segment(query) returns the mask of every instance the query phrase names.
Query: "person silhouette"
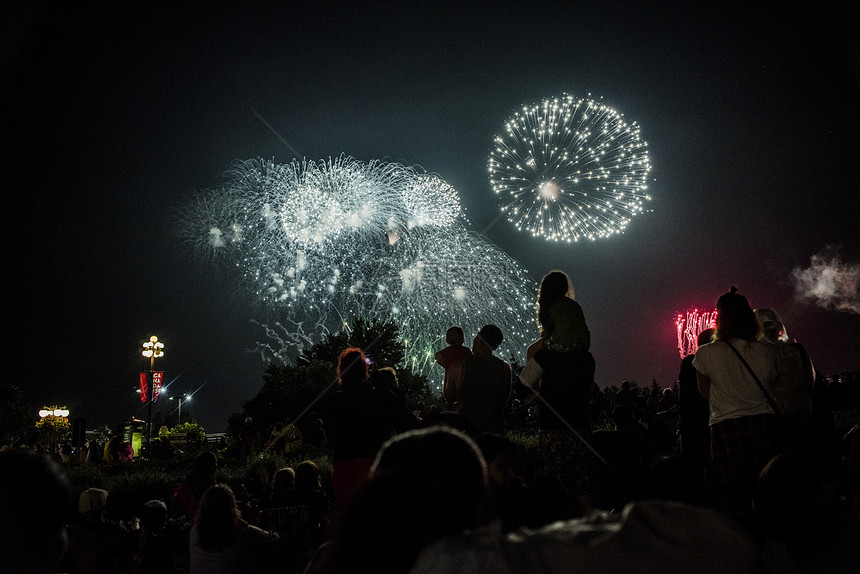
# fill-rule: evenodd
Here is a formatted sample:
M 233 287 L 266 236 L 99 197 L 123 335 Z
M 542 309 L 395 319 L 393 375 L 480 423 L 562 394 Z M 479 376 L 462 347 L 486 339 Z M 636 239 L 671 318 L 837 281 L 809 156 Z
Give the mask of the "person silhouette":
M 484 432 L 499 434 L 504 434 L 506 427 L 505 415 L 512 391 L 512 371 L 509 364 L 493 355 L 494 350 L 501 344 L 504 336 L 498 327 L 492 324 L 483 326 L 473 340 L 472 355 L 462 360 L 462 376 L 457 389 L 458 414 L 472 426 L 476 434 Z
M 67 541 L 66 523 L 72 515 L 73 501 L 71 486 L 59 466 L 46 455 L 29 450 L 0 451 L 0 572 L 7 574 L 46 574 L 55 572 L 66 551 Z

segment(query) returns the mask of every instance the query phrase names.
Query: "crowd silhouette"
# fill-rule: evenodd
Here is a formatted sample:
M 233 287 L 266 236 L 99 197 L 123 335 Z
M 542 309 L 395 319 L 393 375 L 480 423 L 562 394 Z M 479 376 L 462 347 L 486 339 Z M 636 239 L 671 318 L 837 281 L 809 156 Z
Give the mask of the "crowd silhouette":
M 589 329 L 567 274 L 554 270 L 541 281 L 536 306 L 540 337 L 528 349 L 523 367 L 493 355 L 504 337 L 503 329 L 488 322 L 466 348 L 463 330 L 453 325 L 435 359 L 445 368 L 442 410 L 408 404 L 392 366 L 371 365 L 362 348 L 344 348 L 338 359 L 336 388 L 327 398 L 323 417 L 311 412 L 306 423 L 286 423 L 261 434 L 248 416 L 234 439 L 241 456 L 253 458 L 261 441 L 280 452 L 300 452 L 303 443 L 331 452 L 332 472 L 326 477 L 312 460 L 278 470 L 267 482 L 225 484 L 214 452 L 202 451 L 170 500 L 151 500 L 135 510 L 133 523 L 110 519 L 110 492 L 90 487 L 74 496 L 60 465 L 30 450 L 0 452 L 1 572 L 217 574 L 239 572 L 325 574 L 367 572 L 432 574 L 454 572 L 759 572 L 763 574 L 860 571 L 860 427 L 839 436 L 827 412 L 835 397 L 803 346 L 788 337 L 784 322 L 772 308 L 754 309 L 734 287 L 717 300 L 717 328 L 700 333 L 697 353 L 682 359 L 674 388 L 642 387 L 632 382 L 602 389 L 597 386 Z M 180 540 L 165 534 L 168 519 L 183 518 L 191 528 Z M 106 458 L 121 450 L 105 447 Z

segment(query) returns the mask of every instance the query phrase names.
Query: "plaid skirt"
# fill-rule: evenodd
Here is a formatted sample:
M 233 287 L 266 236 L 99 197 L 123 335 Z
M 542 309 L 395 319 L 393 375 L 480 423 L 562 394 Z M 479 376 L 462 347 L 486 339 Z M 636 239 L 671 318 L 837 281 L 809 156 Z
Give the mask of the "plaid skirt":
M 771 414 L 763 414 L 722 421 L 711 426 L 711 461 L 708 473 L 709 481 L 718 500 L 727 501 L 730 505 L 739 506 L 738 510 L 745 511 L 751 502 L 759 473 L 772 457 L 778 454 L 781 442 L 778 417 Z

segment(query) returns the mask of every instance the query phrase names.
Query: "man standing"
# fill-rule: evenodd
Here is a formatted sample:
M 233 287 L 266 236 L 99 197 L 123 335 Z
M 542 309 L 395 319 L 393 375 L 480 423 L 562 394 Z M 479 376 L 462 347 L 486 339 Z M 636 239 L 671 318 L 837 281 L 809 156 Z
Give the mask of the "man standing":
M 462 360 L 462 378 L 457 390 L 457 403 L 459 407 L 459 414 L 473 426 L 476 433 L 486 432 L 504 435 L 506 425 L 504 414 L 512 389 L 512 372 L 509 364 L 493 355 L 494 351 L 504 339 L 501 330 L 496 325 L 484 325 L 473 340 L 472 355 Z

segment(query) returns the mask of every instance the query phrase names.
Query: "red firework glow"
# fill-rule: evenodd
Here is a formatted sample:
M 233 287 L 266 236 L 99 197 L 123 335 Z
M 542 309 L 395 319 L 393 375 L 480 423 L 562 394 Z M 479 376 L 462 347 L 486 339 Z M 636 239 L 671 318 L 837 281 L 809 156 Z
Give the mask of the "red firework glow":
M 678 341 L 678 348 L 681 358 L 696 352 L 698 345 L 697 340 L 699 333 L 708 328 L 715 328 L 715 324 L 717 313 L 716 309 L 709 312 L 700 312 L 697 308 L 685 313 L 677 313 L 675 319 Z

